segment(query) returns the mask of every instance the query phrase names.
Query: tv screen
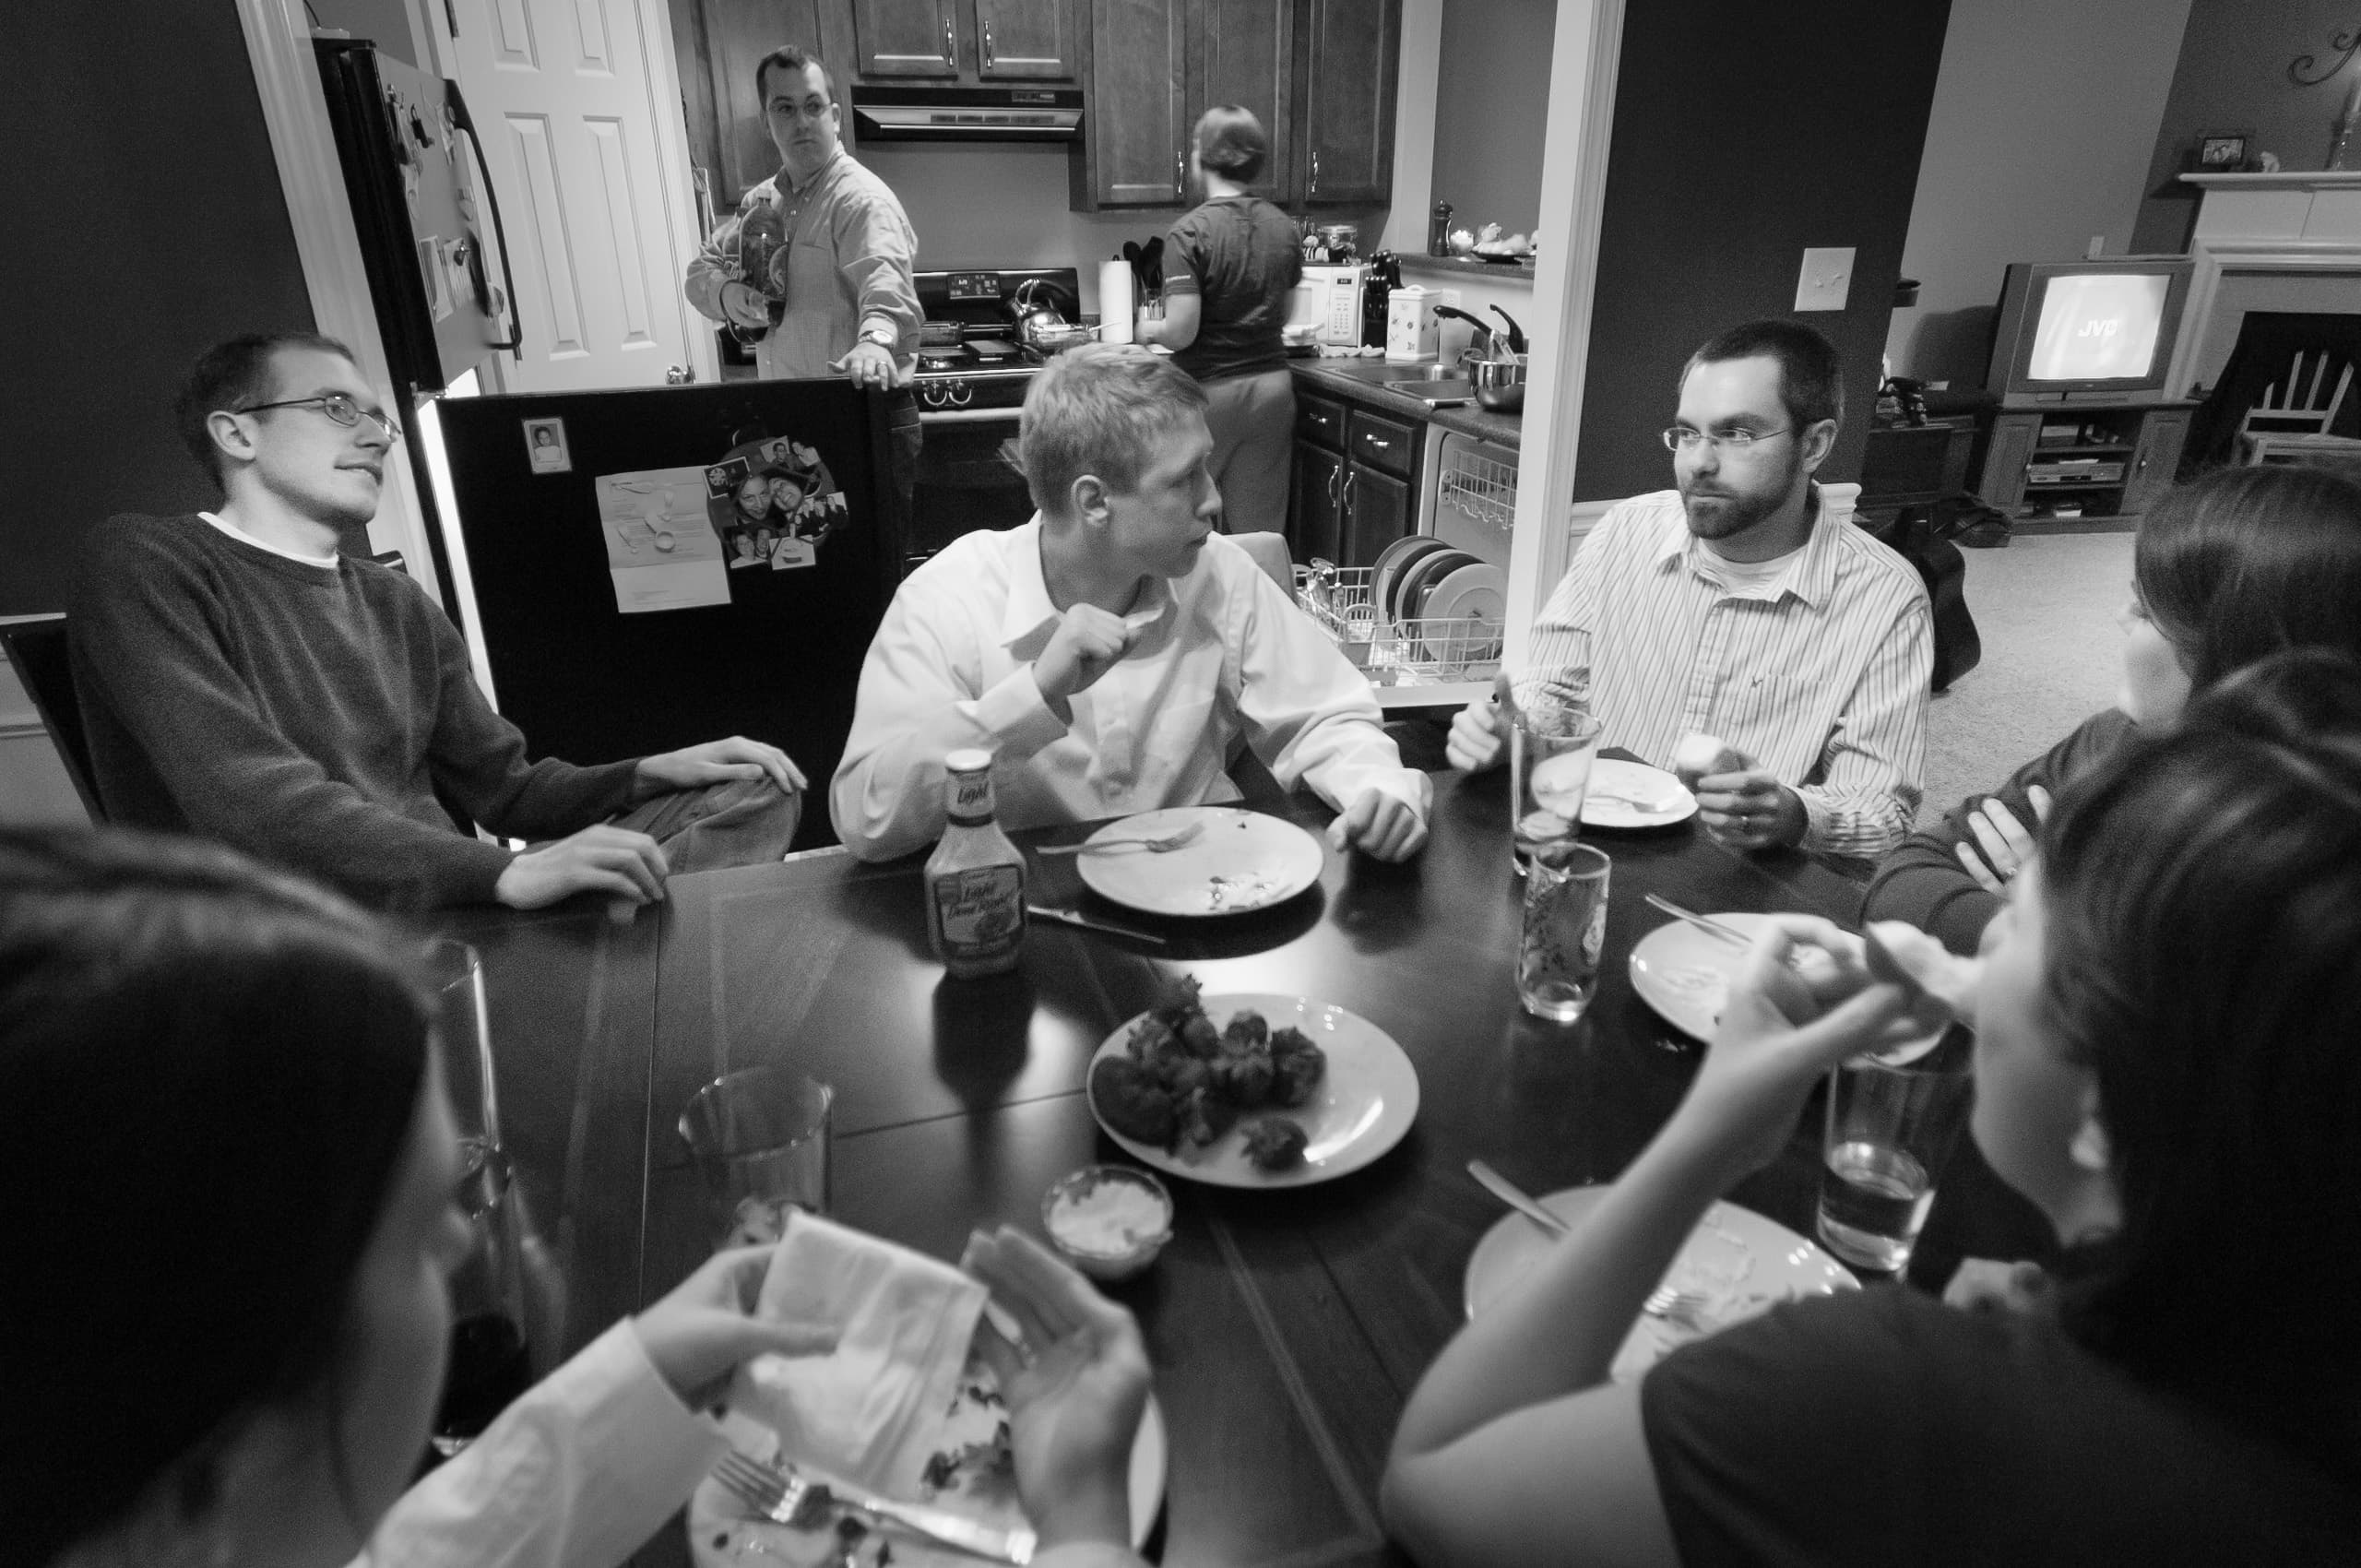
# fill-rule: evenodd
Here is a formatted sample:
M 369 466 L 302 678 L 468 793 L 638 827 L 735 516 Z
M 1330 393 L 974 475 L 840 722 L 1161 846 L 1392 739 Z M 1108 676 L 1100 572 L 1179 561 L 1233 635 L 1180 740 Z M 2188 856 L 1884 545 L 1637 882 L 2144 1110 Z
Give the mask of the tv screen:
M 1987 387 L 2001 394 L 2003 406 L 2027 407 L 2072 396 L 2153 401 L 2163 394 L 2195 264 L 2186 257 L 2138 256 L 2056 263 L 2018 263 L 2008 267 L 1997 314 Z
M 2146 377 L 2154 361 L 2170 279 L 2153 274 L 2096 274 L 2052 278 L 2043 297 L 2025 379 L 2035 382 L 2078 382 Z

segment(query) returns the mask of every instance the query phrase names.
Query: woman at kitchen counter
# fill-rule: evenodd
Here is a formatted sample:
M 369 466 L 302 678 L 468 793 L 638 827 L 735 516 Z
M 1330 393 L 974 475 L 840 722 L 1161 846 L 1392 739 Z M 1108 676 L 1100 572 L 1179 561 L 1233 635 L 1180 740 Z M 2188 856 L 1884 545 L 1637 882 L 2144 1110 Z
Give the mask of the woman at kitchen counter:
M 1191 167 L 1205 192 L 1205 201 L 1172 226 L 1166 243 L 1163 315 L 1139 315 L 1136 340 L 1172 350 L 1176 362 L 1203 385 L 1208 397 L 1207 422 L 1216 445 L 1209 467 L 1224 502 L 1224 529 L 1231 533 L 1284 530 L 1288 503 L 1295 403 L 1282 340 L 1291 292 L 1302 274 L 1296 224 L 1275 207 L 1248 192 L 1269 159 L 1269 142 L 1255 114 L 1243 107 L 1224 104 L 1208 110 L 1195 126 Z

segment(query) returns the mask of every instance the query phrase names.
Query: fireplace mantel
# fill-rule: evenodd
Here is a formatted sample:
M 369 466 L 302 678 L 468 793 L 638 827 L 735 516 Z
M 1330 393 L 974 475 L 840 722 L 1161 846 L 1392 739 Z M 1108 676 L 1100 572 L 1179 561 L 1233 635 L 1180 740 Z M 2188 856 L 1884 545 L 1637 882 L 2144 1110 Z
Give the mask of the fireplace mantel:
M 2337 308 L 2361 314 L 2361 171 L 2282 172 L 2264 173 L 2190 173 L 2180 178 L 2203 193 L 2189 252 L 2197 263 L 2167 387 L 2173 397 L 2186 396 L 2198 373 L 2199 352 L 2213 328 L 2215 311 L 2223 305 L 2223 273 L 2314 274 Z

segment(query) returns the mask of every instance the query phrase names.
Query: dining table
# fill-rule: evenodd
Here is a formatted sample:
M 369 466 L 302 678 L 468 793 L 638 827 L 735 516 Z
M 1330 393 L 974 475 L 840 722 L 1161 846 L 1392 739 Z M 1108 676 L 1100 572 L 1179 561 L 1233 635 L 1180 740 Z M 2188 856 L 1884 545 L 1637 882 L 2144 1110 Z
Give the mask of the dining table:
M 1726 849 L 1692 819 L 1633 831 L 1584 830 L 1612 861 L 1600 983 L 1585 1016 L 1569 1026 L 1527 1016 L 1516 995 L 1522 885 L 1512 867 L 1505 777 L 1435 773 L 1429 841 L 1401 864 L 1325 848 L 1329 807 L 1301 791 L 1271 808 L 1323 837 L 1317 884 L 1267 909 L 1197 918 L 1144 916 L 1086 890 L 1074 857 L 1038 851 L 1081 841 L 1089 824 L 1022 831 L 1030 899 L 1161 940 L 1032 921 L 1018 968 L 988 980 L 952 980 L 928 947 L 922 855 L 874 865 L 828 849 L 766 865 L 672 877 L 662 900 L 621 921 L 598 906 L 451 914 L 437 929 L 476 944 L 484 961 L 503 1137 L 540 1270 L 529 1335 L 540 1371 L 664 1293 L 708 1255 L 713 1240 L 701 1183 L 676 1123 L 693 1092 L 723 1072 L 783 1063 L 834 1086 L 832 1218 L 938 1257 L 955 1259 L 970 1230 L 1010 1223 L 1039 1235 L 1045 1189 L 1077 1166 L 1130 1158 L 1098 1128 L 1084 1088 L 1093 1052 L 1185 973 L 1209 994 L 1293 994 L 1347 1008 L 1391 1036 L 1416 1069 L 1418 1112 L 1400 1143 L 1362 1169 L 1310 1185 L 1233 1190 L 1167 1175 L 1177 1210 L 1172 1241 L 1143 1277 L 1108 1289 L 1142 1324 L 1170 1443 L 1166 1493 L 1150 1551 L 1169 1565 L 1405 1562 L 1382 1533 L 1375 1500 L 1391 1434 L 1415 1383 L 1464 1320 L 1463 1278 L 1477 1240 L 1507 1212 L 1465 1172 L 1479 1157 L 1533 1194 L 1614 1180 L 1665 1122 L 1687 1088 L 1704 1046 L 1666 1023 L 1633 989 L 1627 964 L 1635 943 L 1668 918 L 1643 901 L 1652 892 L 1702 912 L 1800 911 L 1852 923 L 1859 885 L 1804 852 Z M 1972 1153 L 1945 1171 L 1912 1279 L 1936 1288 L 1961 1254 L 2023 1255 L 2023 1216 Z M 1807 1237 L 1813 1229 L 1822 1115 L 1817 1092 L 1781 1157 L 1726 1195 Z M 677 1568 L 690 1554 L 678 1526 L 660 1530 L 635 1561 Z

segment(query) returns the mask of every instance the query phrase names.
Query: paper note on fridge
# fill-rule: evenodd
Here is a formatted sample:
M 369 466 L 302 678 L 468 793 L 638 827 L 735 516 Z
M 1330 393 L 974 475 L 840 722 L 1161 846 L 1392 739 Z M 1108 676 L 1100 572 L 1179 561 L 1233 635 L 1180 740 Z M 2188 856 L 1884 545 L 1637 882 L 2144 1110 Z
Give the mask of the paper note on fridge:
M 730 600 L 722 545 L 707 517 L 705 470 L 701 466 L 597 476 L 594 483 L 599 524 L 620 612 L 632 613 L 725 604 Z

